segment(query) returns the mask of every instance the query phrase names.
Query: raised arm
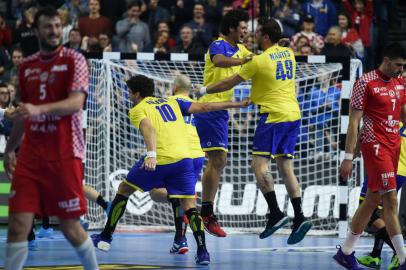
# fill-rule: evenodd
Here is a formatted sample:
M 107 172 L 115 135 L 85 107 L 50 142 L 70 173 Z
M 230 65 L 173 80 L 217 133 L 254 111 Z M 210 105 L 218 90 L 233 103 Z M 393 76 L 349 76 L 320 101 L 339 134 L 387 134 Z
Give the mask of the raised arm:
M 154 171 L 156 166 L 157 161 L 156 158 L 156 131 L 155 129 L 148 118 L 145 118 L 140 122 L 139 129 L 143 136 L 146 146 L 147 150 L 147 154 L 143 164 L 142 167 L 149 171 Z
M 212 61 L 214 65 L 214 66 L 224 68 L 235 66 L 242 65 L 251 60 L 252 60 L 253 54 L 251 54 L 241 59 L 240 58 L 236 58 L 228 57 L 222 54 L 217 54 L 213 56 Z
M 371 18 L 372 18 L 374 14 L 373 9 L 373 0 L 367 0 L 365 8 L 365 12 L 366 16 L 370 17 Z
M 199 113 L 203 113 L 207 112 L 223 110 L 231 108 L 240 108 L 248 106 L 250 104 L 250 100 L 249 99 L 245 99 L 245 100 L 238 102 L 213 102 L 201 103 L 195 102 L 191 104 L 188 111 L 190 114 Z
M 359 124 L 363 114 L 363 111 L 352 108 L 350 108 L 349 124 L 346 137 L 345 150 L 346 155 L 340 167 L 340 175 L 342 179 L 347 180 L 351 176 L 352 172 L 352 161 L 358 136 L 358 130 Z
M 200 94 L 204 94 L 207 93 L 209 94 L 223 92 L 231 89 L 235 86 L 244 81 L 242 77 L 237 74 L 236 74 L 232 76 L 212 85 L 205 87 L 200 88 Z
M 350 13 L 351 16 L 355 11 L 354 8 L 351 3 L 347 0 L 343 0 L 342 2 L 343 2 L 344 7 L 348 13 Z

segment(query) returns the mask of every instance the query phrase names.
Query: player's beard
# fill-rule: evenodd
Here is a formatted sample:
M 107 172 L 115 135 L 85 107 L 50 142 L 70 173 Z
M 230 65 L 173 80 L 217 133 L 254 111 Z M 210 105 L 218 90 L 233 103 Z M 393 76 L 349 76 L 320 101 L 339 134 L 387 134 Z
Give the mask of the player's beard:
M 40 40 L 40 45 L 41 49 L 47 51 L 51 52 L 56 50 L 60 45 L 61 47 L 62 41 L 61 39 L 60 39 L 57 45 L 53 45 L 46 42 L 46 40 Z

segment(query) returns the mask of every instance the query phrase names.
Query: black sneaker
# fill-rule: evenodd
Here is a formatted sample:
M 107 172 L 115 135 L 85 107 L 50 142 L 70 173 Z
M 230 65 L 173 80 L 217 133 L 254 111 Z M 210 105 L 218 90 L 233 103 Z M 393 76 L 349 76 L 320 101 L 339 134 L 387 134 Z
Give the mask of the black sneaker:
M 268 215 L 268 221 L 265 230 L 259 235 L 260 239 L 262 239 L 266 238 L 270 236 L 276 231 L 288 223 L 288 217 L 286 216 L 281 212 L 278 215 L 274 216 Z
M 292 245 L 300 242 L 304 238 L 307 233 L 311 228 L 312 227 L 312 223 L 309 221 L 303 218 L 304 219 L 297 220 L 293 220 L 292 232 L 289 237 L 287 241 L 287 244 Z

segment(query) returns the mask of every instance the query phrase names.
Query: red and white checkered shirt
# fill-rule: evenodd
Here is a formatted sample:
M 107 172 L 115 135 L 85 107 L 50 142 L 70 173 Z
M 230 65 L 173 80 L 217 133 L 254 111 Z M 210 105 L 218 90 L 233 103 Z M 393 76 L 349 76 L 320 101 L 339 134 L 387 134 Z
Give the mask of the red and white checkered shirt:
M 67 48 L 62 47 L 51 55 L 42 55 L 38 53 L 27 58 L 21 65 L 19 70 L 20 92 L 22 102 L 36 105 L 50 103 L 60 101 L 67 98 L 72 91 L 79 91 L 88 94 L 88 75 L 89 77 L 87 62 L 83 56 L 75 51 Z M 25 120 L 25 136 L 20 151 L 20 155 L 37 155 L 46 160 L 58 160 L 70 158 L 78 158 L 83 159 L 85 155 L 85 149 L 83 133 L 81 125 L 82 119 L 82 111 L 70 115 L 64 116 L 43 115 L 33 118 Z
M 399 125 L 400 121 L 402 105 L 406 104 L 406 98 L 403 80 L 401 77 L 395 78 L 388 78 L 377 69 L 365 74 L 356 81 L 354 85 L 350 103 L 353 108 L 363 111 L 363 126 L 361 131 L 360 142 L 363 143 L 377 142 L 386 146 L 390 149 L 395 149 L 400 147 Z
M 296 43 L 298 39 L 300 36 L 304 36 L 308 38 L 310 45 L 310 46 L 319 50 L 321 50 L 324 46 L 324 40 L 322 36 L 314 32 L 308 33 L 304 31 L 301 31 L 292 36 L 291 41 L 290 47 L 293 48 L 297 47 L 296 46 Z M 298 49 L 300 48 L 295 48 Z

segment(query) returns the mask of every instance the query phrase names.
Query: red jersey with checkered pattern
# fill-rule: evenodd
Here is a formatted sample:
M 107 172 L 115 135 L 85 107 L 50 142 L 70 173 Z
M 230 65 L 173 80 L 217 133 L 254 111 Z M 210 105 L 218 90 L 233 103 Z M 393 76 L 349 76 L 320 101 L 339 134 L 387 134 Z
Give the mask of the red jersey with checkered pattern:
M 85 58 L 79 53 L 75 51 L 61 46 L 56 52 L 48 55 L 38 53 L 29 57 L 20 65 L 19 72 L 20 92 L 21 102 L 26 103 L 30 103 L 36 105 L 56 102 L 67 98 L 72 91 L 79 91 L 88 94 L 88 67 Z M 63 116 L 43 115 L 25 120 L 25 135 L 20 149 L 19 156 L 37 156 L 48 161 L 75 158 L 84 159 L 84 139 L 81 125 L 82 115 L 82 110 L 72 115 Z
M 377 69 L 365 74 L 356 81 L 354 85 L 350 103 L 353 108 L 363 111 L 363 125 L 360 137 L 360 143 L 367 143 L 376 142 L 384 145 L 391 149 L 396 149 L 400 147 L 399 125 L 400 121 L 402 107 L 406 102 L 403 79 L 401 77 L 395 78 L 389 78 Z

